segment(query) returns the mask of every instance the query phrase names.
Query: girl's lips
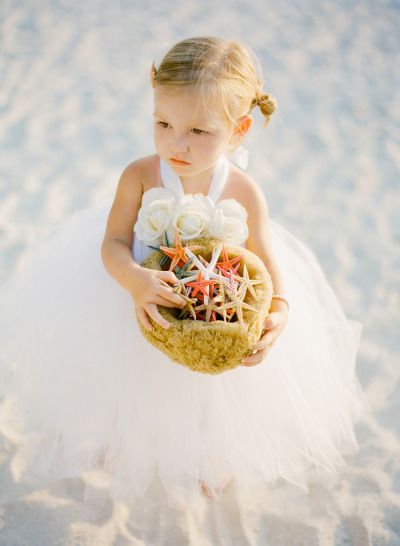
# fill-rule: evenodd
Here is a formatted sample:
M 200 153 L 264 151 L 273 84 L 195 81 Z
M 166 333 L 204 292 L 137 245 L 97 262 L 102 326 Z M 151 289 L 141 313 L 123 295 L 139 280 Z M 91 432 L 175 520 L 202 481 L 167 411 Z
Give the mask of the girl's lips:
M 178 160 L 174 158 L 170 158 L 170 161 L 178 165 L 190 165 L 190 163 L 182 160 Z

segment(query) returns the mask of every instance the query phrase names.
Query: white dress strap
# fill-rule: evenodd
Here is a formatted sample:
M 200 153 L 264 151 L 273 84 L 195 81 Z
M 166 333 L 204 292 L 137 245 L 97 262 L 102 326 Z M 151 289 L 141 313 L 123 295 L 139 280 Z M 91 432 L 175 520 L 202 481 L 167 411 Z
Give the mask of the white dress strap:
M 223 154 L 220 158 L 217 164 L 210 186 L 208 196 L 212 199 L 214 203 L 217 203 L 221 195 L 225 185 L 228 176 L 229 170 L 229 161 L 227 157 Z
M 229 171 L 229 159 L 223 154 L 218 160 L 211 182 L 208 194 L 215 204 L 217 202 L 221 195 L 227 179 Z M 185 195 L 182 183 L 178 175 L 177 175 L 169 164 L 160 158 L 160 174 L 164 187 L 173 192 L 177 199 L 180 200 Z
M 160 173 L 162 181 L 164 187 L 172 192 L 176 197 L 178 201 L 183 197 L 184 193 L 182 185 L 180 180 L 168 163 L 160 158 Z

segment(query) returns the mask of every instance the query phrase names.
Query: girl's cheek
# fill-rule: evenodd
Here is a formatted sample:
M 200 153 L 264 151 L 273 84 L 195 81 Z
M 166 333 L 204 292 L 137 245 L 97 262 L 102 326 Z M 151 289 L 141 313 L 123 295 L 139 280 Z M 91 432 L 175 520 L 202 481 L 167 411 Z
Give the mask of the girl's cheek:
M 158 128 L 155 132 L 155 138 L 158 143 L 161 143 L 166 142 L 166 137 L 165 133 L 161 132 Z

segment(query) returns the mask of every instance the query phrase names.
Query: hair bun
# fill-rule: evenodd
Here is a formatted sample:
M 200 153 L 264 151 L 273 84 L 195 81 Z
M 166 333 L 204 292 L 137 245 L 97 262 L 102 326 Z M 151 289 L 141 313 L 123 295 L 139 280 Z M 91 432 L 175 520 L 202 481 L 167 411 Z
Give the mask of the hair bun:
M 277 108 L 277 103 L 275 99 L 270 95 L 266 94 L 262 94 L 258 92 L 253 100 L 253 105 L 258 105 L 262 113 L 265 118 L 265 125 L 267 125 L 272 114 Z
M 277 106 L 276 100 L 268 94 L 264 94 L 259 96 L 259 104 L 260 108 L 264 115 L 272 115 L 272 113 L 276 110 Z

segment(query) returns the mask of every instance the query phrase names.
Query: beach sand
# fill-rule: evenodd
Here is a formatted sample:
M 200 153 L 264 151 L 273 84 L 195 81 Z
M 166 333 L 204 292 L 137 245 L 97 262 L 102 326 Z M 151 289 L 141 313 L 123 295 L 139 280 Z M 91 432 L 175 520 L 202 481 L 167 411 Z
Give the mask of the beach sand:
M 30 490 L 17 480 L 21 470 L 18 433 L 5 425 L 0 431 L 0 546 L 142 545 L 331 546 L 400 546 L 400 453 L 399 264 L 400 251 L 399 147 L 400 125 L 399 38 L 400 8 L 398 3 L 381 1 L 349 2 L 306 1 L 302 2 L 205 2 L 198 4 L 175 0 L 163 4 L 132 2 L 40 2 L 2 2 L 0 9 L 0 257 L 0 281 L 22 266 L 29 247 L 77 210 L 112 198 L 122 169 L 134 159 L 153 152 L 149 67 L 177 40 L 192 35 L 221 35 L 244 40 L 258 53 L 264 69 L 265 91 L 277 98 L 278 110 L 265 130 L 259 117 L 245 144 L 251 150 L 249 172 L 259 182 L 268 201 L 271 217 L 283 224 L 314 250 L 347 315 L 364 324 L 356 370 L 373 410 L 355 426 L 360 450 L 336 478 L 313 485 L 307 498 L 288 502 L 285 487 L 272 492 L 268 504 L 239 509 L 230 486 L 220 503 L 205 498 L 201 506 L 143 514 L 133 513 L 124 503 L 84 504 L 82 478 L 67 478 L 50 484 L 45 490 Z M 9 410 L 6 391 L 1 393 L 0 415 L 6 417 Z M 137 523 L 147 524 L 148 532 L 140 535 Z

